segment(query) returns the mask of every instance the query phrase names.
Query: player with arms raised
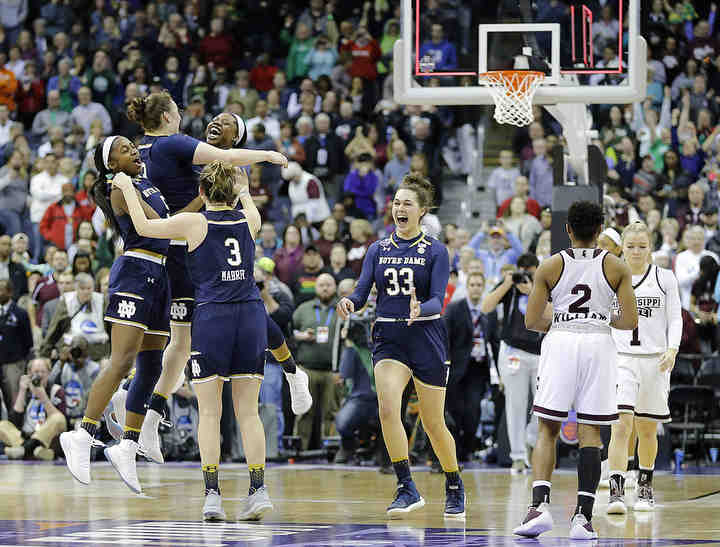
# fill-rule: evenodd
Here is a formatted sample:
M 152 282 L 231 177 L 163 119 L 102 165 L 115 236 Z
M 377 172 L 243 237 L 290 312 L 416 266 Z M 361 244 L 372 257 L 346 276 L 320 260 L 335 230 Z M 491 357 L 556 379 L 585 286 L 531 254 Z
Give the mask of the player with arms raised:
M 633 222 L 625 228 L 622 235 L 623 255 L 630 268 L 639 314 L 638 327 L 631 331 L 613 329 L 612 333 L 618 352 L 618 406 L 621 421 L 613 425 L 609 450 L 610 492 L 607 514 L 624 514 L 627 510 L 624 497 L 624 486 L 629 442 L 634 425 L 638 433 L 638 450 L 639 464 L 638 499 L 634 506 L 634 511 L 653 511 L 654 505 L 652 479 L 657 449 L 657 422 L 670 422 L 668 402 L 671 373 L 679 347 L 683 325 L 678 283 L 673 272 L 651 264 L 652 249 L 648 227 L 642 222 Z
M 539 419 L 539 434 L 532 461 L 533 478 L 532 503 L 523 521 L 513 532 L 519 535 L 534 537 L 553 528 L 553 521 L 549 508 L 551 477 L 556 461 L 556 442 L 562 421 L 566 420 L 571 407 L 577 412 L 579 447 L 577 506 L 571 523 L 570 538 L 575 539 L 595 539 L 597 535 L 590 522 L 601 469 L 599 426 L 614 423 L 618 418 L 616 398 L 616 352 L 610 326 L 623 331 L 637 328 L 637 309 L 630 270 L 624 262 L 605 251 L 595 248 L 603 220 L 602 207 L 587 200 L 573 203 L 569 210 L 566 228 L 573 247 L 557 253 L 542 263 L 536 272 L 525 318 L 527 329 L 549 332 L 542 344 L 538 376 L 538 384 L 533 410 Z M 612 314 L 616 294 L 620 307 L 620 314 Z

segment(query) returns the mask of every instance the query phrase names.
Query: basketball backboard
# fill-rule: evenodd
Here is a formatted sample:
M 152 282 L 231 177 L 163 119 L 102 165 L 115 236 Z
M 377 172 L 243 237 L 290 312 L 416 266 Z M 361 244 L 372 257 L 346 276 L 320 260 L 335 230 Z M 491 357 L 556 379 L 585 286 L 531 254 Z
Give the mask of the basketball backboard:
M 401 38 L 394 46 L 394 81 L 396 101 L 403 104 L 431 104 L 442 105 L 493 104 L 492 98 L 487 89 L 478 84 L 478 76 L 483 72 L 516 68 L 515 59 L 526 48 L 531 48 L 530 69 L 545 72 L 546 78 L 533 99 L 536 104 L 580 103 L 593 104 L 628 103 L 646 98 L 646 43 L 640 34 L 641 0 L 616 0 L 601 8 L 598 0 L 500 0 L 496 2 L 465 2 L 468 8 L 457 13 L 446 9 L 444 0 L 402 0 Z M 451 47 L 446 46 L 447 39 L 457 53 L 453 63 Z

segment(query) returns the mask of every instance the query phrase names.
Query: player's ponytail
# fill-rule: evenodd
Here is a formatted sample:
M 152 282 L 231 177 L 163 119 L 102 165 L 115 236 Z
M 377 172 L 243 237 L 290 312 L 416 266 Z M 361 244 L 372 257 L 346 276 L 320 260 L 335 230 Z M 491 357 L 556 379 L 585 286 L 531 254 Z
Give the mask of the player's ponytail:
M 110 201 L 110 192 L 108 187 L 114 174 L 107 168 L 103 156 L 103 149 L 106 139 L 96 146 L 94 153 L 94 160 L 98 176 L 91 189 L 91 194 L 97 206 L 101 209 L 115 234 L 120 235 L 120 229 Z
M 218 160 L 214 160 L 205 166 L 200 174 L 199 181 L 200 186 L 209 202 L 216 203 L 233 204 L 235 195 L 234 187 L 235 181 L 235 168 L 232 164 Z
M 146 97 L 135 97 L 127 106 L 127 115 L 128 119 L 137 123 L 147 132 L 156 130 L 162 125 L 163 121 L 162 114 L 170 112 L 172 101 L 172 96 L 166 91 L 152 93 Z
M 406 174 L 397 190 L 403 189 L 407 189 L 412 191 L 416 194 L 419 206 L 426 209 L 429 211 L 435 207 L 434 198 L 435 192 L 435 188 L 429 180 L 418 174 L 414 173 Z

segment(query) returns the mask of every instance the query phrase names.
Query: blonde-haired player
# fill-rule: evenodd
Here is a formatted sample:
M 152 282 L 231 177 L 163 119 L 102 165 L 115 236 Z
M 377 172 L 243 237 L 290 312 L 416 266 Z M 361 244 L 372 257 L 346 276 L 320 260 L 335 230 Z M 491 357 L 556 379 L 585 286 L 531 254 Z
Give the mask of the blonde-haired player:
M 674 365 L 682 334 L 681 305 L 677 280 L 672 271 L 657 267 L 651 263 L 650 231 L 643 222 L 633 222 L 624 229 L 622 237 L 624 258 L 631 270 L 638 311 L 638 327 L 631 331 L 611 329 L 618 353 L 618 406 L 621 421 L 613 425 L 609 453 L 610 481 L 610 495 L 607 514 L 624 514 L 627 510 L 624 498 L 624 485 L 629 441 L 634 424 L 638 434 L 639 477 L 638 482 L 638 499 L 634 506 L 634 511 L 653 511 L 654 505 L 652 478 L 657 449 L 657 423 L 670 421 L 668 402 L 671 371 Z

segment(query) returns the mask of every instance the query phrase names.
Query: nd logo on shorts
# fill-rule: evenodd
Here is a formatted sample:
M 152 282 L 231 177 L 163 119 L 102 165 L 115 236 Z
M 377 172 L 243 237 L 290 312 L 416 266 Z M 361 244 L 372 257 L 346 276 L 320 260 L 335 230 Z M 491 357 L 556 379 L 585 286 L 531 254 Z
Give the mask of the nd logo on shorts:
M 124 319 L 129 319 L 135 315 L 136 311 L 136 307 L 134 302 L 126 300 L 121 300 L 118 304 L 117 312 L 120 317 Z
M 188 310 L 187 305 L 183 302 L 174 302 L 171 304 L 170 311 L 171 319 L 174 321 L 185 321 L 188 314 Z

